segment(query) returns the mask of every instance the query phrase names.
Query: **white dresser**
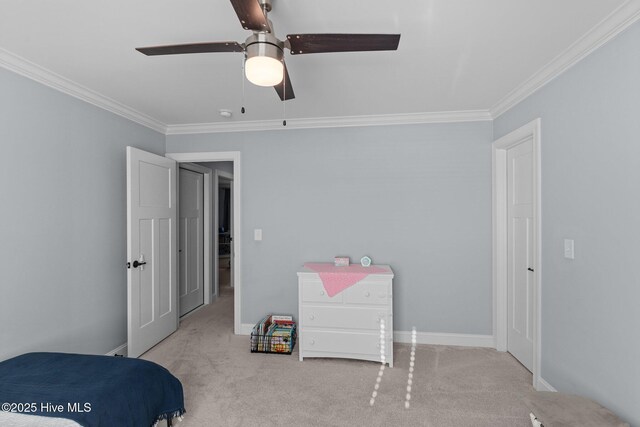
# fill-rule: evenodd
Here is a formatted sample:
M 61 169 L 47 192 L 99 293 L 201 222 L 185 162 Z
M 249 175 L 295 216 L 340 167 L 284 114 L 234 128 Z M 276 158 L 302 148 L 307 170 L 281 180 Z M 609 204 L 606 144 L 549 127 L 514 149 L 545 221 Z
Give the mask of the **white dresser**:
M 298 339 L 299 356 L 300 362 L 306 357 L 324 357 L 347 358 L 376 361 L 381 362 L 381 329 L 380 324 L 384 322 L 384 353 L 386 362 L 393 367 L 393 310 L 392 281 L 394 276 L 390 267 L 385 265 L 376 265 L 385 271 L 368 275 L 364 279 L 332 297 L 328 296 L 318 274 L 306 267 L 298 272 L 299 294 Z

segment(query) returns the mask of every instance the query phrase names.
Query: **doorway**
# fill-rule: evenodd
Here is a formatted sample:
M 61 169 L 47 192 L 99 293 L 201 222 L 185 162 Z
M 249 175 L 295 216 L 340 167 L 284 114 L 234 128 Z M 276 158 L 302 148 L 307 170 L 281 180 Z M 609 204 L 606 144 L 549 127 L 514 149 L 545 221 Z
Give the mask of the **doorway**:
M 131 147 L 127 147 L 127 302 L 127 354 L 132 357 L 137 357 L 175 331 L 178 327 L 179 317 L 196 308 L 210 302 L 212 285 L 211 276 L 213 230 L 212 210 L 212 171 L 199 165 L 181 162 L 179 171 L 178 162 L 168 156 L 164 157 Z M 182 276 L 188 278 L 179 285 L 178 260 L 182 263 Z M 179 211 L 181 191 L 183 196 L 181 216 Z M 178 239 L 180 235 L 182 254 L 179 250 Z M 188 303 L 192 295 L 197 300 Z M 194 221 L 194 227 L 186 225 Z
M 233 175 L 227 172 L 216 170 L 218 181 L 218 221 L 217 225 L 218 235 L 218 285 L 221 293 L 224 289 L 233 288 L 233 267 L 234 237 L 233 218 Z
M 188 153 L 167 153 L 165 156 L 176 161 L 180 164 L 187 162 L 194 163 L 225 162 L 231 162 L 233 167 L 233 182 L 231 194 L 233 212 L 231 216 L 233 235 L 233 245 L 231 257 L 232 267 L 230 273 L 233 277 L 234 313 L 234 334 L 246 334 L 249 329 L 243 328 L 241 321 L 241 291 L 242 287 L 241 272 L 241 241 L 241 187 L 241 157 L 240 152 L 234 151 L 232 152 L 210 152 Z M 213 267 L 213 276 L 217 276 L 217 266 Z M 213 248 L 212 253 L 216 251 L 217 242 L 213 242 Z M 212 181 L 214 181 L 216 175 L 214 172 Z M 214 192 L 217 187 L 213 182 Z M 217 236 L 217 233 L 209 233 Z M 212 257 L 215 261 L 218 257 Z M 214 208 L 214 216 L 216 211 Z M 214 282 L 218 281 L 214 278 Z M 217 288 L 214 292 L 218 292 Z
M 533 373 L 533 384 L 536 389 L 540 389 L 540 335 L 540 252 L 540 119 L 537 119 L 492 143 L 493 174 L 493 219 L 494 323 L 497 350 L 509 352 Z

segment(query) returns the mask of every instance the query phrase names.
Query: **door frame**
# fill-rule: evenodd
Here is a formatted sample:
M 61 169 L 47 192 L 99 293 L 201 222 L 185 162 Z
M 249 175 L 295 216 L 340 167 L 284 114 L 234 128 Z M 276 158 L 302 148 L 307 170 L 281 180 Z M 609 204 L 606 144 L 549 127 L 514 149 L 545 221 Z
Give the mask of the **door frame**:
M 214 227 L 216 231 L 215 236 L 214 250 L 215 278 L 215 289 L 216 295 L 219 295 L 219 232 L 218 234 L 219 226 L 219 207 L 215 210 L 214 217 Z M 216 207 L 219 200 L 219 196 L 220 178 L 230 179 L 233 184 L 233 173 L 221 171 L 216 169 L 214 172 L 214 197 L 216 201 Z M 235 234 L 233 217 L 230 219 L 232 234 Z M 233 215 L 234 210 L 232 205 L 231 208 L 231 215 Z M 231 283 L 233 286 L 233 273 L 231 279 Z M 233 185 L 231 185 L 231 191 L 233 191 Z M 231 196 L 232 201 L 235 199 Z
M 242 230 L 241 223 L 241 155 L 240 151 L 229 151 L 225 152 L 188 152 L 166 153 L 165 156 L 180 163 L 187 162 L 214 162 L 229 161 L 233 162 L 234 178 L 234 185 L 233 189 L 234 201 L 233 211 L 235 251 L 233 255 L 234 259 L 234 334 L 238 335 L 242 334 L 241 319 L 241 291 L 242 287 L 241 272 L 241 257 L 242 253 L 241 248 L 241 234 Z
M 178 169 L 184 169 L 203 174 L 203 231 L 204 235 L 203 248 L 203 271 L 204 293 L 204 305 L 209 305 L 212 301 L 212 269 L 211 262 L 212 244 L 211 231 L 213 204 L 212 190 L 213 172 L 211 169 L 203 166 L 184 162 L 178 162 Z M 180 195 L 178 190 L 177 198 L 178 204 L 178 219 L 180 214 L 179 209 L 179 201 Z M 179 230 L 179 226 L 177 230 L 178 236 L 178 242 L 180 241 Z M 179 190 L 179 170 L 178 173 L 178 180 L 177 187 Z M 196 310 L 186 314 L 181 318 L 183 318 Z M 177 274 L 180 275 L 180 270 Z
M 508 307 L 508 230 L 507 203 L 507 151 L 512 148 L 528 140 L 532 140 L 533 208 L 533 263 L 534 269 L 533 282 L 533 385 L 536 390 L 545 389 L 541 374 L 541 249 L 540 245 L 541 239 L 541 164 L 540 160 L 541 132 L 541 119 L 537 118 L 514 131 L 500 138 L 492 143 L 492 191 L 493 213 L 492 217 L 493 229 L 493 293 L 494 297 L 493 330 L 496 343 L 496 349 L 503 352 L 507 351 Z

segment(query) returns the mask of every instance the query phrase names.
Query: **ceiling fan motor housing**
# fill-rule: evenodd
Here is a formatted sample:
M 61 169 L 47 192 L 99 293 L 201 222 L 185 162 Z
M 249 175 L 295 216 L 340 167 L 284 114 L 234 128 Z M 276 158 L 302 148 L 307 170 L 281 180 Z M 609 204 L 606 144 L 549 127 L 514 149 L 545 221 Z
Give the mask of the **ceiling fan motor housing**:
M 270 33 L 255 33 L 245 40 L 245 52 L 246 60 L 256 56 L 266 56 L 282 61 L 284 54 L 284 43 L 276 38 L 275 36 Z

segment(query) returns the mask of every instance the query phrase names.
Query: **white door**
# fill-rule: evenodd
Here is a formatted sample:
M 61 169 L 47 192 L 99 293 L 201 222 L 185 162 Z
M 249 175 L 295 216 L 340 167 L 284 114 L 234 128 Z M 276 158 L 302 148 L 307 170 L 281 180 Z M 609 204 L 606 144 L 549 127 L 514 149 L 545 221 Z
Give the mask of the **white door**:
M 203 234 L 203 209 L 203 192 L 204 178 L 203 174 L 180 168 L 179 173 L 179 259 L 180 264 L 179 293 L 179 312 L 181 316 L 202 305 L 204 301 Z
M 127 234 L 128 280 L 128 357 L 138 357 L 177 329 L 178 323 L 177 298 L 176 227 L 177 217 L 176 190 L 176 178 L 177 166 L 176 161 L 127 146 Z
M 529 139 L 507 151 L 507 198 L 508 240 L 507 249 L 508 253 L 508 324 L 507 349 L 515 357 L 529 370 L 533 370 L 533 288 L 534 272 L 533 259 L 533 222 L 534 214 L 533 159 L 532 140 Z

